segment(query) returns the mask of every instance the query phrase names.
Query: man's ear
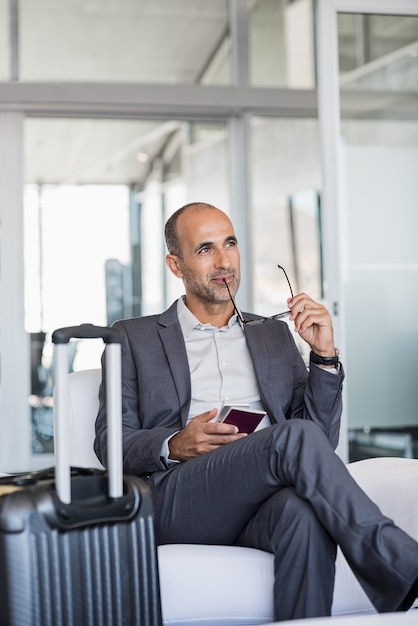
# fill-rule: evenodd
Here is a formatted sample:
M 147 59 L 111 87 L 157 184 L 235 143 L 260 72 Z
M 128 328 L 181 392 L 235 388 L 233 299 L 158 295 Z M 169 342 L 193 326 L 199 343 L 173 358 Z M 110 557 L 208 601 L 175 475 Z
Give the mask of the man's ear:
M 171 254 L 167 254 L 166 257 L 166 263 L 168 267 L 171 271 L 176 277 L 181 278 L 183 277 L 183 274 L 180 268 L 179 262 L 177 256 Z

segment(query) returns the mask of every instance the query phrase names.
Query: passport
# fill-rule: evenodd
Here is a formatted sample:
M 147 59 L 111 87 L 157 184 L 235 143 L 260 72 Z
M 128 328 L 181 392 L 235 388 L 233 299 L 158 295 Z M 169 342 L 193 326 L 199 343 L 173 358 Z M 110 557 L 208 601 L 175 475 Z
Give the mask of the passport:
M 240 406 L 225 405 L 222 409 L 219 416 L 218 421 L 233 424 L 239 428 L 239 432 L 252 433 L 267 413 L 263 410 L 256 410 Z

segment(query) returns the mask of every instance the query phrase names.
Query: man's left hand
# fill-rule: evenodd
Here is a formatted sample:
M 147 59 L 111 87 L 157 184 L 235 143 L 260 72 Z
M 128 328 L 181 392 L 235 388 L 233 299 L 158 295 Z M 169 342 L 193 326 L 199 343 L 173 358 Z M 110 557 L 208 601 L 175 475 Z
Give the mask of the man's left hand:
M 310 298 L 307 294 L 302 293 L 288 299 L 288 305 L 291 312 L 290 319 L 294 322 L 295 330 L 309 345 L 312 351 L 321 356 L 335 356 L 335 349 L 333 335 L 332 319 L 330 314 L 326 307 Z

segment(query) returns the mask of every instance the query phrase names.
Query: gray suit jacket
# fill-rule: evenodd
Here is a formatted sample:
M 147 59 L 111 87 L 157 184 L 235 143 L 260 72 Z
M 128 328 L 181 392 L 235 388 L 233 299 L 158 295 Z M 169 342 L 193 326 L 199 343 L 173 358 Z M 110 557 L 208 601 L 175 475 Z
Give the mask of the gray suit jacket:
M 166 469 L 166 465 L 160 457 L 162 444 L 168 436 L 185 426 L 188 416 L 191 393 L 191 384 L 185 344 L 177 315 L 177 302 L 161 314 L 118 321 L 113 326 L 122 336 L 122 392 L 124 473 L 142 475 Z M 337 446 L 342 408 L 342 383 L 344 375 L 333 375 L 313 365 L 308 372 L 298 351 L 287 324 L 279 321 L 268 321 L 262 324 L 246 327 L 245 332 L 248 348 L 254 364 L 261 401 L 273 423 L 296 418 L 313 420 L 324 433 L 333 447 Z M 106 440 L 105 374 L 99 392 L 100 406 L 96 422 L 95 450 L 99 459 L 106 464 L 107 445 Z M 256 316 L 245 313 L 247 319 Z M 102 364 L 105 371 L 104 358 Z

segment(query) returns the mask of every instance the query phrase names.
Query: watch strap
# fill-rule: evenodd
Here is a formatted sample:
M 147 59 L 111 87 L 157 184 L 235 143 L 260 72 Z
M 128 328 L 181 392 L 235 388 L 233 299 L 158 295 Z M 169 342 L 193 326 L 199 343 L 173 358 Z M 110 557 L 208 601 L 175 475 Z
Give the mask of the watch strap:
M 333 366 L 337 366 L 339 362 L 339 353 L 338 349 L 335 349 L 335 356 L 329 357 L 320 356 L 312 351 L 310 353 L 310 361 L 318 365 Z

